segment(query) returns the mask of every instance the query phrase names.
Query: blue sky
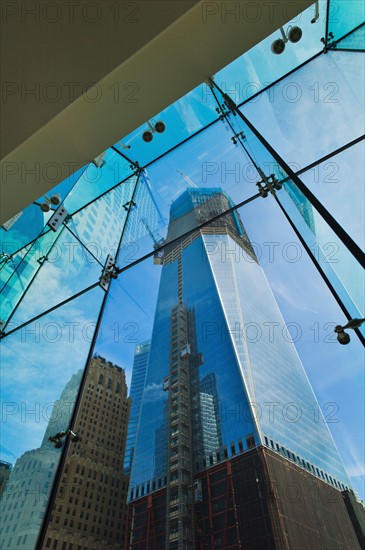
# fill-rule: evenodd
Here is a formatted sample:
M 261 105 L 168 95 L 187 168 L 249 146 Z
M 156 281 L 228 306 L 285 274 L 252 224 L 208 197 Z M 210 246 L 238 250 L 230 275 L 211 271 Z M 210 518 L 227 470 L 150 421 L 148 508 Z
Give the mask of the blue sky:
M 332 337 L 334 324 L 345 323 L 343 314 L 272 199 L 257 200 L 241 209 L 240 214 L 251 241 L 255 243 L 260 254 L 260 260 L 285 319 L 291 325 L 297 348 L 321 406 L 335 405 L 330 428 L 354 487 L 364 499 L 364 361 L 363 348 L 354 333 L 350 345 L 341 347 Z M 44 317 L 30 327 L 34 332 L 19 331 L 2 342 L 2 386 L 5 399 L 5 421 L 3 425 L 3 458 L 12 462 L 26 450 L 39 446 L 49 417 L 50 408 L 73 373 L 84 366 L 103 292 L 97 288 L 91 292 Z M 272 102 L 267 94 L 247 108 L 246 113 L 286 159 L 302 167 L 309 162 L 357 137 L 361 126 L 359 85 L 363 86 L 360 56 L 351 64 L 343 56 L 362 55 L 338 52 L 337 64 L 333 62 L 334 53 L 322 57 L 290 80 L 301 87 L 302 101 L 283 101 L 278 87 L 278 99 Z M 245 154 L 231 142 L 231 132 L 220 122 L 150 166 L 147 173 L 160 208 L 167 221 L 170 202 L 187 186 L 187 182 L 176 170 L 181 170 L 199 186 L 223 187 L 236 203 L 256 193 L 256 175 Z M 112 284 L 96 351 L 125 368 L 129 383 L 135 345 L 151 336 L 161 268 L 153 265 L 150 259 L 125 272 Z M 364 230 L 359 222 L 363 217 L 363 148 L 359 145 L 330 160 L 335 166 L 323 165 L 317 174 L 313 171 L 301 177 L 360 245 Z M 319 39 L 324 27 L 322 10 L 321 22 L 313 26 L 309 22 L 310 12 L 298 22 L 311 39 L 286 50 L 281 60 L 269 51 L 272 38 L 267 40 L 215 77 L 230 91 L 239 81 L 239 94 L 249 82 L 263 83 L 272 80 L 317 51 Z M 155 135 L 153 143 L 146 146 L 140 139 L 142 128 L 122 139 L 132 147 L 124 153 L 143 164 L 215 118 L 215 104 L 201 87 L 154 119 L 163 119 L 167 126 L 166 135 Z M 37 292 L 32 297 L 38 308 L 49 308 L 47 293 L 52 293 L 52 304 L 61 296 L 73 295 L 74 279 L 65 272 L 65 257 L 38 274 Z M 114 176 L 109 169 L 100 184 L 80 181 L 81 195 L 85 201 L 114 184 Z M 132 252 L 136 257 L 152 247 L 152 239 L 147 235 L 131 247 L 123 250 L 120 261 Z M 98 266 L 86 260 L 78 280 L 79 289 L 97 276 Z M 329 81 L 337 84 L 336 103 L 325 102 L 324 87 Z M 21 241 L 28 232 L 21 220 L 6 239 Z M 73 180 L 57 186 L 62 195 L 69 191 Z M 358 14 L 354 8 L 352 25 L 357 23 Z M 123 163 L 122 174 L 128 173 L 128 166 Z M 22 314 L 31 316 L 32 312 L 24 309 Z M 316 89 L 321 94 L 316 102 Z M 320 88 L 310 89 L 317 82 Z M 166 225 L 159 232 L 164 236 Z

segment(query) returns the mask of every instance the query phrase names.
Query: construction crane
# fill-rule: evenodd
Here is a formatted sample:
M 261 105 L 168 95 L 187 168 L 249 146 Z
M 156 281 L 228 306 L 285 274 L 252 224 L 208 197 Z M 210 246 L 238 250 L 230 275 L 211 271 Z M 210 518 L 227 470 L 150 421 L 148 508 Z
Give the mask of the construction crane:
M 161 246 L 164 242 L 164 238 L 159 238 L 159 240 L 156 239 L 154 235 L 145 218 L 142 218 L 142 222 L 146 228 L 148 233 L 153 241 L 154 242 L 154 246 L 153 247 L 155 250 L 161 247 Z M 157 265 L 161 265 L 163 260 L 163 250 L 159 250 L 161 251 L 157 251 L 154 255 L 154 264 Z

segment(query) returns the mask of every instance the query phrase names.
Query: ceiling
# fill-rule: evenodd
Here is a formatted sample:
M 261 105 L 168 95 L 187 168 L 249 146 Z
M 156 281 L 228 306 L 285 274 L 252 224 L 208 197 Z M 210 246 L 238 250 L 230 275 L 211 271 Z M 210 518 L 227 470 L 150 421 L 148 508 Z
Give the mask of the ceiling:
M 110 0 L 91 1 L 87 0 L 54 0 L 50 2 L 13 0 L 2 4 L 2 30 L 1 65 L 2 69 L 1 138 L 1 222 L 5 221 L 131 131 L 178 99 L 277 29 L 311 4 L 314 0 L 301 0 L 294 3 L 281 0 L 275 2 L 244 0 L 239 1 L 155 0 L 136 1 Z

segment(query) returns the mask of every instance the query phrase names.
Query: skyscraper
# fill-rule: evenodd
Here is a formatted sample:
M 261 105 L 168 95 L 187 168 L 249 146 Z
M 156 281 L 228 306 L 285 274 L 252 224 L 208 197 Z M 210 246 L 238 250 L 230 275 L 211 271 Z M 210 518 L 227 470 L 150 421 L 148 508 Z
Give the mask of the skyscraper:
M 106 548 L 119 549 L 124 546 L 126 526 L 126 503 L 128 480 L 123 471 L 123 463 L 130 404 L 127 394 L 124 370 L 99 356 L 94 356 L 89 366 L 74 429 L 80 436 L 79 441 L 71 443 L 67 453 L 55 499 L 52 513 L 42 548 L 91 548 L 95 550 Z
M 123 547 L 126 529 L 126 503 L 128 479 L 123 470 L 123 464 L 130 403 L 128 398 L 124 370 L 101 357 L 94 356 L 89 367 L 74 428 L 81 438 L 77 441 L 73 441 L 68 448 L 44 542 L 40 547 L 56 549 L 77 547 L 99 549 L 107 547 L 118 549 Z M 55 445 L 48 439 L 60 433 L 65 434 L 69 427 L 70 413 L 74 408 L 76 395 L 80 385 L 83 370 L 79 370 L 67 383 L 59 399 L 55 403 L 40 447 L 26 452 L 17 460 L 5 485 L 1 503 L 1 538 L 0 547 L 9 550 L 19 549 L 30 550 L 35 547 L 41 523 L 44 519 L 48 501 L 49 489 L 54 479 L 62 448 Z
M 59 398 L 53 405 L 47 426 L 40 447 L 27 451 L 16 460 L 3 491 L 0 510 L 1 514 L 1 548 L 11 550 L 15 549 L 30 550 L 34 548 L 38 537 L 40 527 L 45 515 L 50 487 L 54 481 L 56 471 L 62 449 L 55 447 L 48 439 L 61 431 L 66 431 L 69 426 L 70 415 L 73 409 L 82 374 L 81 370 L 72 376 L 65 386 Z
M 129 419 L 124 468 L 126 473 L 130 474 L 133 458 L 139 418 L 141 406 L 146 373 L 150 348 L 150 341 L 146 341 L 136 345 L 133 367 L 130 391 L 129 396 L 131 400 L 130 418 Z
M 187 189 L 172 203 L 155 317 L 130 485 L 130 511 L 135 526 L 131 533 L 130 548 L 157 544 L 168 549 L 197 548 L 241 548 L 247 521 L 245 486 L 252 492 L 251 475 L 257 495 L 257 506 L 261 505 L 261 518 L 248 532 L 266 529 L 263 541 L 254 537 L 249 548 L 288 548 L 277 543 L 288 536 L 280 525 L 282 511 L 277 512 L 279 495 L 275 497 L 276 522 L 272 519 L 274 511 L 268 508 L 275 490 L 267 487 L 281 476 L 280 490 L 297 476 L 304 488 L 319 487 L 336 495 L 339 508 L 337 523 L 343 523 L 352 543 L 353 532 L 339 491 L 348 487 L 349 482 L 331 435 L 294 346 L 283 330 L 285 323 L 238 214 L 234 211 L 179 239 L 181 235 L 235 206 L 222 189 Z M 337 549 L 344 545 L 342 533 L 327 540 Z M 293 537 L 311 532 L 305 522 L 302 530 L 293 528 Z M 214 494 L 214 482 L 223 482 L 218 493 Z M 311 540 L 308 533 L 308 544 L 317 544 L 320 538 Z M 274 523 L 280 532 L 275 534 Z M 295 546 L 293 538 L 289 544 Z

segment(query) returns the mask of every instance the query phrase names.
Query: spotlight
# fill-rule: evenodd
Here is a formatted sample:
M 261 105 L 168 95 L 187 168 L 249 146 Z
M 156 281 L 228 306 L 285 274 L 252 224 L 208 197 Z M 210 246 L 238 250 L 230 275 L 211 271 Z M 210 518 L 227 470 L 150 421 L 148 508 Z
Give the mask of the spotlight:
M 51 204 L 55 206 L 59 205 L 61 201 L 61 198 L 59 194 L 55 195 L 52 195 L 50 199 Z
M 295 26 L 291 28 L 288 33 L 288 38 L 290 42 L 295 43 L 296 43 L 300 41 L 302 37 L 302 31 L 299 26 Z
M 271 50 L 273 53 L 279 55 L 283 53 L 285 49 L 285 43 L 283 39 L 277 39 L 272 43 Z
M 311 20 L 311 24 L 312 24 L 316 23 L 319 19 L 319 1 L 317 0 L 315 3 L 315 15 L 313 19 Z
M 50 211 L 51 207 L 51 205 L 55 206 L 59 205 L 61 201 L 61 197 L 58 193 L 49 197 L 46 195 L 44 195 L 45 200 L 40 206 L 41 210 L 46 213 Z
M 350 337 L 348 333 L 345 332 L 345 329 L 352 329 L 354 330 L 358 328 L 365 322 L 365 318 L 361 319 L 355 318 L 356 319 L 351 319 L 347 324 L 343 326 L 339 325 L 336 326 L 334 330 L 337 334 L 337 339 L 339 343 L 343 345 L 347 345 L 350 341 Z
M 148 143 L 152 141 L 153 137 L 153 133 L 157 133 L 159 134 L 163 133 L 166 129 L 166 125 L 161 121 L 156 122 L 152 121 L 153 122 L 149 121 L 147 122 L 149 129 L 142 134 L 142 139 L 146 142 Z
M 148 143 L 152 141 L 153 137 L 153 136 L 152 132 L 148 131 L 145 131 L 142 136 L 142 139 L 146 142 Z
M 106 163 L 106 161 L 104 160 L 106 152 L 103 152 L 91 161 L 97 168 L 102 168 Z
M 342 326 L 339 325 L 335 327 L 335 331 L 337 334 L 337 339 L 339 343 L 343 345 L 347 345 L 350 341 L 350 337 L 349 334 L 344 331 Z
M 165 124 L 161 121 L 157 121 L 155 125 L 155 131 L 158 133 L 162 133 L 164 132 L 166 128 Z
M 284 52 L 286 43 L 289 41 L 292 43 L 296 43 L 300 41 L 302 37 L 302 30 L 297 26 L 292 27 L 290 25 L 287 30 L 287 35 L 282 27 L 280 27 L 280 31 L 282 36 L 282 38 L 277 39 L 273 42 L 271 46 L 271 50 L 274 54 L 279 55 Z

